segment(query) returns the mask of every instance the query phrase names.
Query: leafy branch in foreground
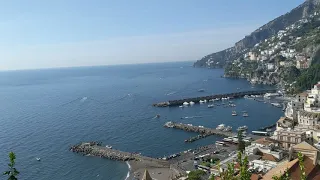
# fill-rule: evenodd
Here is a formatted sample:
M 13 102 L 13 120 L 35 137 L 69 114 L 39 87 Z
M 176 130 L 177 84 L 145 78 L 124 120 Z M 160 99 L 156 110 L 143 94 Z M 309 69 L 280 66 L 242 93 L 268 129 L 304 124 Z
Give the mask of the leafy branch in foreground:
M 17 177 L 16 177 L 19 173 L 15 167 L 15 161 L 16 157 L 14 153 L 12 152 L 10 152 L 9 155 L 10 163 L 8 164 L 9 168 L 7 171 L 3 172 L 3 176 L 4 175 L 8 176 L 8 180 L 17 180 Z

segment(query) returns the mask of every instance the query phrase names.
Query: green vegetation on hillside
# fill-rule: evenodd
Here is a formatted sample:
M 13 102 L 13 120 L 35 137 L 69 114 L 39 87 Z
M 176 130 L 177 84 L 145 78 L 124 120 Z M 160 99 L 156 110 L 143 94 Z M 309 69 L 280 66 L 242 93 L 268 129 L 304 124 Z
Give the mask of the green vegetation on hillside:
M 295 88 L 296 92 L 300 92 L 311 88 L 313 88 L 311 87 L 319 81 L 320 81 L 320 64 L 315 64 L 311 66 L 300 75 L 302 76 L 299 76 L 295 84 Z

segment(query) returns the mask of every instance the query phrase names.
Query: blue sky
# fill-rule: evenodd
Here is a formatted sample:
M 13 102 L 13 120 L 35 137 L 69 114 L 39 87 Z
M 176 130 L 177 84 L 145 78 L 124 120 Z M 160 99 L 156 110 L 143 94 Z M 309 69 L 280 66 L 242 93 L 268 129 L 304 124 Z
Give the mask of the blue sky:
M 196 60 L 207 54 L 232 46 L 236 42 L 260 26 L 277 17 L 289 11 L 303 2 L 303 0 L 205 0 L 198 1 L 192 0 L 119 0 L 115 1 L 103 0 L 9 0 L 0 0 L 0 70 L 17 69 L 29 69 L 59 67 L 123 64 L 174 61 Z

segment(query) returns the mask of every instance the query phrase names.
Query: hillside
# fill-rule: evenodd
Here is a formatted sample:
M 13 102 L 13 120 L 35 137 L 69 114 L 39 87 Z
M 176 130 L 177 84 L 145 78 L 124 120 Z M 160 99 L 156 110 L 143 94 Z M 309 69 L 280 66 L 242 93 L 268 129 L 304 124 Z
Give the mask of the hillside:
M 309 17 L 318 11 L 320 4 L 320 0 L 307 0 L 303 3 L 289 12 L 277 18 L 262 26 L 238 42 L 232 47 L 218 52 L 207 55 L 201 59 L 194 63 L 194 67 L 200 67 L 219 68 L 224 67 L 229 62 L 242 58 L 245 53 L 249 52 L 251 48 L 269 38 L 276 35 L 280 31 L 305 18 Z

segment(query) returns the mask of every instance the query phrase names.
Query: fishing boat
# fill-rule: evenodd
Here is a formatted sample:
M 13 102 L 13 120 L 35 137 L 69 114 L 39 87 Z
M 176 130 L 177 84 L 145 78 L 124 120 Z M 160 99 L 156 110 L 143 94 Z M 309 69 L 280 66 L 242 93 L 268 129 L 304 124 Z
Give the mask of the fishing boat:
M 247 112 L 244 112 L 243 115 L 243 117 L 248 117 L 249 116 Z
M 109 149 L 112 149 L 112 146 L 108 145 L 104 146 Z
M 37 162 L 38 161 L 42 160 L 40 158 L 36 158 Z
M 222 130 L 225 129 L 225 124 L 221 124 L 219 125 L 218 125 L 216 129 L 218 130 Z
M 232 111 L 232 116 L 237 116 L 237 115 L 236 111 Z
M 232 127 L 231 126 L 227 126 L 225 129 L 222 130 L 226 132 L 232 131 Z
M 210 104 L 209 106 L 208 104 L 208 108 L 213 108 L 214 106 L 214 104 Z
M 245 131 L 249 128 L 246 126 L 241 126 L 236 129 L 239 131 Z

